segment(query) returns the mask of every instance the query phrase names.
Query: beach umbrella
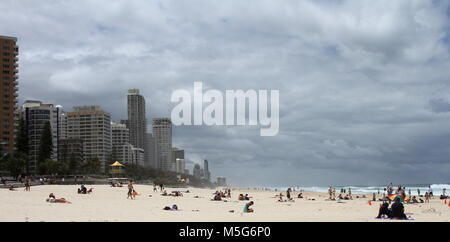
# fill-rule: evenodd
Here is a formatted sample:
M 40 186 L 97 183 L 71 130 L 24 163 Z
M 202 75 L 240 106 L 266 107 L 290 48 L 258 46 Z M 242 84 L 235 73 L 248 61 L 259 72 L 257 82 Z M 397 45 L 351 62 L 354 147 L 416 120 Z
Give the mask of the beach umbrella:
M 399 194 L 394 194 L 390 196 L 389 195 L 389 199 L 392 201 L 396 200 L 395 199 L 395 198 L 399 197 L 400 201 L 400 202 L 404 202 L 405 198 L 401 195 Z

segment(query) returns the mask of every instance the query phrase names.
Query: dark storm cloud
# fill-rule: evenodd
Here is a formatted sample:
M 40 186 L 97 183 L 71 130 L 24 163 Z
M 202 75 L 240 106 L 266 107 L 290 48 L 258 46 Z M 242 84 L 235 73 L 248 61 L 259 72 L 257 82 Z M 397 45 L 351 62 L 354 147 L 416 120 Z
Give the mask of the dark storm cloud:
M 148 119 L 169 115 L 174 103 L 170 103 L 171 92 L 177 89 L 192 90 L 194 81 L 202 81 L 205 89 L 280 89 L 280 133 L 273 137 L 259 137 L 259 127 L 174 127 L 174 146 L 185 149 L 189 167 L 208 158 L 214 177 L 224 175 L 234 184 L 295 185 L 361 184 L 393 182 L 448 182 L 450 138 L 450 94 L 449 18 L 448 1 L 282 1 L 126 1 L 22 1 L 4 0 L 0 6 L 0 34 L 20 37 L 20 100 L 35 99 L 62 105 L 69 111 L 75 105 L 97 104 L 111 113 L 116 121 L 126 118 L 126 93 L 128 88 L 139 88 L 146 98 Z

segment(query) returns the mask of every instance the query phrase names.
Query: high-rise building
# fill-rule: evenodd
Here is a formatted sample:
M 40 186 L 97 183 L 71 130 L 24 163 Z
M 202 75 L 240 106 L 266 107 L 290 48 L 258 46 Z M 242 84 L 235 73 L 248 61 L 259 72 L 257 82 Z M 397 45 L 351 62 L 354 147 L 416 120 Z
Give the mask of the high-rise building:
M 177 159 L 183 159 L 183 161 L 185 157 L 184 156 L 184 150 L 179 149 L 175 147 L 173 147 L 172 150 L 172 163 L 174 166 L 173 171 L 177 171 L 177 167 L 176 162 Z
M 156 143 L 157 153 L 157 160 L 158 168 L 164 170 L 168 171 L 173 170 L 174 164 L 173 166 L 172 153 L 172 121 L 168 118 L 154 118 L 152 121 L 152 134 L 155 139 Z
M 205 159 L 204 162 L 204 179 L 208 181 L 210 181 L 210 177 L 209 164 L 208 160 Z
M 201 177 L 201 169 L 199 164 L 195 164 L 193 170 L 193 176 L 200 179 Z
M 133 147 L 132 150 L 132 163 L 135 164 L 139 165 L 144 166 L 144 149 L 138 148 Z
M 176 173 L 180 174 L 184 174 L 185 172 L 185 160 L 183 159 L 177 158 L 176 161 Z
M 129 130 L 126 126 L 125 124 L 111 122 L 112 136 L 112 147 L 113 151 L 115 151 L 116 158 L 119 162 L 124 163 L 133 163 L 133 148 L 134 148 L 129 142 Z
M 225 177 L 217 177 L 217 185 L 220 186 L 227 186 L 226 179 Z
M 46 123 L 49 121 L 52 135 L 52 146 L 53 144 L 51 159 L 58 160 L 58 145 L 60 138 L 60 128 L 63 127 L 59 123 L 64 112 L 61 105 L 55 106 L 52 104 L 43 104 L 41 101 L 27 100 L 22 106 L 19 112 L 19 116 L 24 119 L 27 132 L 28 140 L 29 157 L 30 159 L 27 169 L 27 173 L 35 173 L 36 171 L 41 141 L 41 137 Z
M 0 64 L 1 89 L 2 89 L 0 97 L 0 116 L 1 120 L 0 129 L 0 151 L 12 151 L 14 148 L 14 133 L 16 128 L 15 125 L 15 112 L 18 108 L 17 104 L 18 100 L 18 56 L 19 48 L 17 45 L 17 38 L 14 37 L 0 36 L 0 51 L 1 55 Z
M 146 166 L 150 166 L 156 168 L 158 168 L 157 155 L 157 148 L 156 139 L 154 138 L 152 133 L 147 133 L 146 136 L 146 143 L 145 156 L 144 161 Z
M 111 122 L 111 117 L 109 113 L 104 111 L 98 106 L 74 106 L 72 112 L 67 112 L 67 137 L 70 139 L 76 138 L 82 140 L 83 144 L 83 156 L 84 162 L 90 158 L 97 158 L 103 163 L 102 168 L 103 172 L 111 153 L 112 147 Z
M 129 89 L 127 96 L 127 109 L 128 115 L 127 126 L 129 130 L 130 134 L 130 143 L 136 148 L 145 149 L 146 127 L 146 117 L 145 98 L 139 94 L 139 89 Z

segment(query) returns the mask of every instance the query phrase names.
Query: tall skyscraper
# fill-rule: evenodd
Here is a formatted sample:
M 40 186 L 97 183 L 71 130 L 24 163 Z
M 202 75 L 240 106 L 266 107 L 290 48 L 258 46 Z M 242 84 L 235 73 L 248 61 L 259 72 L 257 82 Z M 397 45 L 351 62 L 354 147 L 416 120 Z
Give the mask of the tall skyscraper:
M 205 159 L 204 162 L 204 179 L 208 181 L 210 181 L 210 174 L 211 176 L 209 169 L 209 164 L 208 160 Z
M 156 141 L 157 155 L 158 168 L 169 171 L 173 169 L 172 150 L 172 124 L 170 118 L 154 118 L 152 121 L 152 134 Z
M 128 119 L 126 123 L 130 133 L 130 143 L 136 148 L 140 148 L 145 150 L 146 126 L 146 121 L 145 98 L 139 94 L 139 89 L 129 89 L 127 96 L 127 105 Z
M 152 133 L 147 133 L 146 136 L 146 140 L 145 159 L 145 164 L 146 166 L 150 166 L 156 168 L 158 168 L 157 155 L 157 145 L 156 140 Z
M 0 46 L 1 60 L 0 71 L 2 91 L 2 95 L 0 95 L 1 124 L 0 125 L 0 150 L 5 151 L 12 151 L 14 147 L 15 116 L 15 112 L 18 108 L 17 104 L 18 100 L 18 59 L 19 48 L 17 45 L 17 38 L 14 37 L 0 36 Z
M 52 142 L 53 146 L 51 158 L 58 161 L 58 144 L 61 137 L 60 134 L 60 128 L 63 127 L 59 124 L 63 111 L 62 106 L 55 106 L 52 104 L 44 104 L 40 101 L 28 100 L 22 105 L 18 115 L 24 119 L 27 132 L 29 154 L 30 161 L 27 168 L 27 172 L 34 173 L 36 172 L 37 164 L 41 142 L 41 138 L 46 122 L 50 122 L 52 137 Z
M 83 158 L 86 162 L 87 159 L 96 157 L 103 162 L 102 169 L 104 172 L 105 165 L 108 159 L 112 149 L 111 121 L 111 117 L 109 113 L 104 111 L 98 106 L 74 106 L 72 112 L 67 112 L 67 137 L 70 139 L 81 139 L 83 143 Z

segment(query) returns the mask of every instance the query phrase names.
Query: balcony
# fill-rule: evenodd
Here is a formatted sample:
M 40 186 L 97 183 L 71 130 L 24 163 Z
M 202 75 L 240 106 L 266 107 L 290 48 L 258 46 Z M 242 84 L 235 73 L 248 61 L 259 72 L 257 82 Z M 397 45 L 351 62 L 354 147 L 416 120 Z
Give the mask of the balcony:
M 19 85 L 18 81 L 16 80 L 14 80 L 13 83 L 14 87 L 15 86 Z
M 14 58 L 14 62 L 15 60 L 16 62 L 19 61 L 19 57 L 15 56 Z

